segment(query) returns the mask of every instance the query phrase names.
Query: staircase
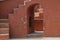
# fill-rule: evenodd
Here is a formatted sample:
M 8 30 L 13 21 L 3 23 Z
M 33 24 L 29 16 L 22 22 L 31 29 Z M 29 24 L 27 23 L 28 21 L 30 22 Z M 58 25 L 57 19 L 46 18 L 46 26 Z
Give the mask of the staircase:
M 9 26 L 8 19 L 0 19 L 0 40 L 8 40 L 9 38 Z
M 10 36 L 14 38 L 16 35 L 14 35 L 14 31 L 16 31 L 16 30 L 13 30 L 14 28 L 21 27 L 19 23 L 20 23 L 19 21 L 21 20 L 20 16 L 23 12 L 25 13 L 23 16 L 25 16 L 25 15 L 28 16 L 26 15 L 27 14 L 27 9 L 31 4 L 34 4 L 34 3 L 40 3 L 40 0 L 38 0 L 36 1 L 36 0 L 26 0 L 24 1 L 24 4 L 20 4 L 16 8 L 13 8 L 13 12 L 10 13 L 8 14 L 8 19 L 0 19 L 0 40 L 8 40 L 9 39 L 9 26 L 10 26 L 10 29 L 12 29 L 12 30 L 10 30 Z M 19 37 L 22 37 L 25 34 L 21 35 L 22 33 L 20 33 L 20 36 Z M 8 20 L 10 21 L 8 22 Z M 20 32 L 21 32 L 21 29 Z M 10 25 L 9 25 L 10 24 Z M 23 29 L 23 28 L 22 28 Z M 24 31 L 23 32 L 24 32 Z M 27 32 L 28 33 L 28 32 Z
M 24 31 L 21 31 L 21 29 L 23 29 L 22 27 L 21 29 L 18 29 L 18 27 L 21 27 L 22 24 L 20 24 L 21 23 L 21 20 L 22 20 L 20 16 L 24 17 L 23 16 L 27 16 L 27 9 L 29 6 L 36 3 L 40 3 L 40 0 L 38 0 L 36 1 L 36 0 L 26 0 L 24 1 L 24 4 L 19 4 L 16 8 L 13 9 L 13 12 L 8 14 L 10 16 L 8 18 L 9 19 L 9 23 L 10 23 L 10 29 L 12 29 L 12 30 L 10 30 L 11 32 L 10 31 L 11 35 L 10 35 L 13 38 L 18 36 L 18 37 L 21 37 L 25 35 L 23 34 L 21 32 L 24 32 Z M 17 33 L 19 31 L 20 32 L 20 34 Z M 16 31 L 18 29 L 18 31 Z M 24 14 L 24 15 L 21 15 Z M 14 32 L 16 32 L 14 33 Z M 28 32 L 26 34 L 27 34 Z M 20 31 L 19 30 L 20 30 Z M 13 34 L 12 33 L 13 33 Z M 17 35 L 16 35 L 17 34 Z
M 20 24 L 18 23 L 19 21 L 18 20 L 20 20 L 20 18 L 19 17 L 22 12 L 23 9 L 25 9 L 26 6 L 26 2 L 30 2 L 31 0 L 26 0 L 24 1 L 24 4 L 19 4 L 18 7 L 13 9 L 14 11 L 13 13 L 10 13 L 8 14 L 10 16 L 8 18 L 10 22 L 10 29 L 12 29 L 12 30 L 10 30 L 11 32 L 10 33 L 11 38 L 17 38 L 18 35 L 18 38 L 20 38 L 20 37 L 24 37 L 24 34 L 27 34 L 25 33 L 23 34 L 21 33 L 22 31 L 21 30 L 19 31 L 20 32 L 20 34 L 18 34 L 18 31 L 16 32 L 17 29 L 18 29 L 18 27 L 21 27 L 21 26 L 18 26 Z M 20 28 L 23 29 L 23 28 Z M 19 13 L 20 13 L 20 14 Z M 19 15 L 19 16 L 18 15 Z M 15 30 L 15 31 L 14 31 Z M 13 33 L 13 34 L 12 33 Z M 17 35 L 16 34 L 17 34 Z

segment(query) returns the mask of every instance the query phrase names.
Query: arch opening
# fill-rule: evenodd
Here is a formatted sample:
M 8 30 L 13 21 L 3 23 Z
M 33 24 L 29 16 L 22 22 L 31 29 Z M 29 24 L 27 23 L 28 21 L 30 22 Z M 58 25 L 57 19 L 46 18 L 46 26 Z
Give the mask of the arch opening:
M 30 5 L 27 10 L 28 18 L 28 31 L 29 29 L 28 34 L 38 32 L 38 33 L 41 32 L 39 33 L 43 32 L 43 9 L 39 3 L 35 3 L 35 4 Z

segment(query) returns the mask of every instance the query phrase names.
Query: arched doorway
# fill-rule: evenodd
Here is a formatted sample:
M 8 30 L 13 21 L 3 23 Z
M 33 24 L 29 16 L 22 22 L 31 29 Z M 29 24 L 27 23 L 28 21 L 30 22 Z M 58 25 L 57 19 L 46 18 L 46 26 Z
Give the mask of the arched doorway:
M 27 10 L 28 16 L 28 23 L 29 21 L 28 26 L 28 30 L 29 28 L 28 34 L 34 33 L 35 32 L 39 32 L 37 33 L 42 32 L 43 32 L 43 9 L 40 5 L 39 3 L 34 3 L 36 4 L 33 4 L 28 7 L 28 12 Z

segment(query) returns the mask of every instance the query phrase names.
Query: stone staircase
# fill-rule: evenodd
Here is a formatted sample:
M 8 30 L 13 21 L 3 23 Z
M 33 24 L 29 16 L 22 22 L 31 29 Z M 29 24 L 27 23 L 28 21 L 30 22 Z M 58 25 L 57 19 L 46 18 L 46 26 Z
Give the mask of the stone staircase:
M 24 1 L 24 4 L 20 4 L 17 7 L 13 9 L 13 12 L 8 14 L 9 23 L 10 23 L 10 29 L 12 29 L 12 30 L 10 30 L 11 31 L 10 33 L 11 33 L 11 36 L 13 38 L 18 36 L 18 37 L 23 37 L 24 35 L 27 34 L 28 32 L 27 33 L 24 33 L 24 31 L 21 31 L 23 29 L 23 27 L 21 27 L 22 24 L 21 23 L 22 21 L 21 21 L 22 19 L 21 19 L 21 15 L 22 17 L 27 16 L 27 12 L 28 10 L 27 9 L 28 9 L 28 7 L 33 4 L 40 3 L 40 0 L 38 0 L 36 1 L 36 0 L 26 0 Z M 18 33 L 18 31 L 21 33 Z M 23 34 L 21 32 L 23 32 Z M 21 29 L 18 29 L 21 28 Z M 20 27 L 18 28 L 18 27 Z M 14 32 L 16 32 L 14 33 Z M 27 30 L 27 29 L 26 30 Z M 17 30 L 18 30 L 18 31 Z M 19 30 L 20 30 L 20 31 Z M 12 33 L 13 33 L 13 34 Z M 20 35 L 20 36 L 19 36 Z
M 16 8 L 13 8 L 13 12 L 12 12 L 8 14 L 8 19 L 0 19 L 0 40 L 8 40 L 9 39 L 9 28 L 12 29 L 12 30 L 10 30 L 11 31 L 10 33 L 11 33 L 11 34 L 13 37 L 15 36 L 13 33 L 14 30 L 13 30 L 16 27 L 17 28 L 17 27 L 20 27 L 20 24 L 19 24 L 20 22 L 19 22 L 22 19 L 20 18 L 20 14 L 21 16 L 25 16 L 26 15 L 27 16 L 26 14 L 28 13 L 26 13 L 27 9 L 29 7 L 29 5 L 34 4 L 34 3 L 38 3 L 38 1 L 39 1 L 40 4 L 40 1 L 39 0 L 36 1 L 36 0 L 26 0 L 24 1 L 24 4 L 20 4 Z M 24 15 L 21 15 L 23 11 L 24 12 Z M 21 35 L 22 33 L 20 35 L 19 37 L 22 37 L 22 35 Z M 8 20 L 10 21 L 8 22 Z M 10 27 L 9 27 L 10 26 Z M 23 28 L 22 28 L 23 29 Z M 24 31 L 23 31 L 24 32 Z
M 0 40 L 8 40 L 9 38 L 9 26 L 8 19 L 0 19 Z
M 19 21 L 18 20 L 20 20 L 19 16 L 20 17 L 20 15 L 23 16 L 21 14 L 23 11 L 22 10 L 25 9 L 26 6 L 26 2 L 30 2 L 31 0 L 26 0 L 24 1 L 24 4 L 19 4 L 18 7 L 13 9 L 14 11 L 13 13 L 10 13 L 8 14 L 10 16 L 8 18 L 9 19 L 9 23 L 10 23 L 10 29 L 13 29 L 13 30 L 10 30 L 11 32 L 10 33 L 11 33 L 10 37 L 11 36 L 11 38 L 17 37 L 17 36 L 19 36 L 19 37 L 23 37 L 24 34 L 21 33 L 21 30 L 19 29 L 20 30 L 19 32 L 20 32 L 20 34 L 18 35 L 18 31 L 14 31 L 14 30 L 17 30 L 18 28 L 15 28 L 15 27 L 22 27 L 19 25 Z M 17 33 L 17 36 L 16 36 L 16 33 Z M 26 15 L 25 13 L 24 15 Z M 23 28 L 20 28 L 23 29 Z M 16 32 L 14 33 L 14 32 Z M 24 11 L 25 12 L 25 11 Z M 19 26 L 18 26 L 19 25 Z M 13 33 L 13 34 L 12 34 Z M 15 34 L 15 35 L 14 35 Z M 20 36 L 19 36 L 20 35 Z

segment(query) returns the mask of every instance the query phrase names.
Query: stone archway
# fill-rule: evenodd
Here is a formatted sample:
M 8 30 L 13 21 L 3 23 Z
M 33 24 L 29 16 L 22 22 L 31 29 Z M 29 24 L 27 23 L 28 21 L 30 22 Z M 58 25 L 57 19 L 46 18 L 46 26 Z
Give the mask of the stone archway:
M 34 26 L 36 24 L 36 21 L 34 16 L 35 16 L 35 12 L 39 12 L 40 7 L 41 7 L 39 3 L 35 3 L 35 4 L 33 4 L 29 6 L 27 12 L 28 13 L 28 21 L 29 23 L 28 24 L 29 26 L 28 27 L 29 27 L 29 32 L 28 33 L 33 33 L 35 30 L 38 30 L 41 31 L 42 30 L 43 31 L 43 27 L 42 26 L 43 26 L 43 23 L 42 22 L 44 21 L 37 22 L 37 24 L 40 23 L 41 24 L 42 23 L 42 25 L 40 25 L 41 26 L 41 28 L 37 27 L 37 25 L 36 25 L 36 27 Z M 38 20 L 37 20 L 38 21 Z M 38 28 L 39 28 L 39 29 Z M 40 29 L 40 30 L 39 29 Z

